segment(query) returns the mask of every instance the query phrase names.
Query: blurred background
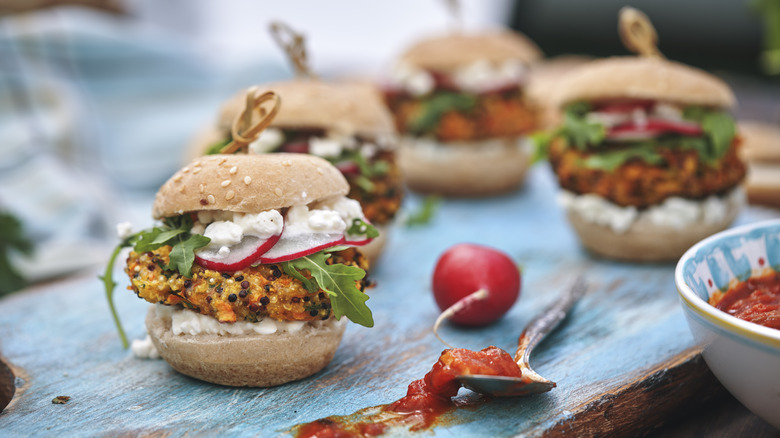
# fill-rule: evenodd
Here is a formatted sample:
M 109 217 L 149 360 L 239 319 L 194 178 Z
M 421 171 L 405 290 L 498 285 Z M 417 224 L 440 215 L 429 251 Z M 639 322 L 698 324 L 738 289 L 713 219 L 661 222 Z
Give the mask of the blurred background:
M 357 76 L 378 79 L 401 50 L 421 36 L 447 30 L 457 25 L 444 0 L 395 0 L 391 2 L 290 0 L 275 2 L 183 0 L 0 0 L 0 212 L 17 220 L 0 218 L 0 276 L 7 275 L 12 264 L 26 282 L 45 279 L 105 261 L 107 248 L 116 243 L 114 224 L 129 219 L 137 230 L 150 224 L 150 201 L 160 184 L 182 165 L 183 150 L 198 130 L 212 123 L 222 101 L 251 84 L 292 77 L 292 70 L 267 30 L 271 20 L 280 20 L 306 35 L 311 68 L 322 77 Z M 468 30 L 507 25 L 529 35 L 549 57 L 576 54 L 596 57 L 627 54 L 617 35 L 617 12 L 624 5 L 636 6 L 650 17 L 660 36 L 660 49 L 668 58 L 704 68 L 726 79 L 736 90 L 740 102 L 737 117 L 777 123 L 780 119 L 779 92 L 773 63 L 780 17 L 780 2 L 773 0 L 742 1 L 666 0 L 623 2 L 608 0 L 464 0 L 460 2 L 462 26 Z M 24 238 L 38 249 L 26 257 Z

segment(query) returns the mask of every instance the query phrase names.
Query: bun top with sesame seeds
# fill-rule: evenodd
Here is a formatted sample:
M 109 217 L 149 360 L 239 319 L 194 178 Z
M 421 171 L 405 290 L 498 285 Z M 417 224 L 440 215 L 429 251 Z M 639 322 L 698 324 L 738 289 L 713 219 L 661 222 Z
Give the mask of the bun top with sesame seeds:
M 469 33 L 458 31 L 431 36 L 421 39 L 400 55 L 399 61 L 416 67 L 444 72 L 450 72 L 473 63 L 484 61 L 493 64 L 498 64 L 508 60 L 516 60 L 526 63 L 533 63 L 544 57 L 538 46 L 523 34 L 507 29 L 491 29 L 479 32 Z
M 280 97 L 282 104 L 280 110 L 271 123 L 270 127 L 287 128 L 319 128 L 336 131 L 345 135 L 361 134 L 370 136 L 381 135 L 391 135 L 396 132 L 391 116 L 383 103 L 378 88 L 366 81 L 333 81 L 329 82 L 308 78 L 298 78 L 290 80 L 261 85 L 257 89 L 258 95 L 271 90 Z M 244 110 L 246 102 L 246 91 L 242 91 L 224 104 L 219 115 L 218 125 L 220 129 L 229 132 L 236 116 Z
M 334 196 L 344 196 L 349 192 L 349 186 L 344 177 L 335 167 L 325 160 L 313 155 L 276 153 L 264 155 L 212 155 L 198 158 L 175 174 L 159 189 L 153 205 L 153 218 L 159 219 L 196 211 L 219 210 L 246 213 L 256 213 L 267 210 L 306 204 Z
M 735 96 L 727 84 L 720 79 L 702 70 L 679 63 L 656 57 L 627 57 L 608 58 L 592 61 L 572 70 L 560 81 L 555 100 L 561 107 L 576 101 L 591 101 L 628 98 L 633 99 L 650 99 L 682 104 L 709 106 L 719 108 L 730 108 L 736 104 Z

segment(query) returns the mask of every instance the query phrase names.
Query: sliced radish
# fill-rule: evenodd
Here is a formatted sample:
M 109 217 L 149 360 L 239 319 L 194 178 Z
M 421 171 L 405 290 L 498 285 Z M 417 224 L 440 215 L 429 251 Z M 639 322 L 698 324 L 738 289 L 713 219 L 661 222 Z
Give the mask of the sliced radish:
M 280 239 L 281 233 L 263 240 L 257 236 L 247 235 L 237 244 L 229 247 L 230 251 L 228 254 L 224 255 L 219 254 L 219 249 L 215 248 L 208 248 L 200 250 L 196 253 L 195 258 L 196 262 L 201 266 L 207 269 L 222 271 L 235 271 L 243 269 L 251 265 L 262 255 L 271 249 Z
M 300 141 L 296 142 L 292 142 L 283 144 L 280 149 L 281 152 L 292 153 L 305 153 L 303 154 L 309 153 L 309 146 L 308 142 L 304 141 Z
M 594 107 L 594 111 L 608 113 L 630 113 L 636 109 L 640 109 L 648 111 L 654 107 L 656 101 L 650 100 L 625 100 L 623 101 L 614 101 L 596 105 Z
M 645 139 L 653 138 L 659 135 L 667 133 L 673 133 L 690 136 L 701 135 L 703 132 L 700 125 L 694 122 L 678 121 L 673 121 L 665 119 L 649 118 L 645 124 L 641 125 L 637 125 L 633 123 L 628 123 L 613 127 L 608 130 L 607 138 L 615 140 Z
M 342 161 L 335 165 L 340 172 L 345 175 L 356 175 L 361 173 L 358 164 L 352 161 Z
M 344 235 L 340 233 L 309 233 L 292 236 L 284 236 L 269 250 L 258 259 L 257 263 L 264 264 L 281 262 L 291 260 L 315 253 L 321 250 L 344 243 Z

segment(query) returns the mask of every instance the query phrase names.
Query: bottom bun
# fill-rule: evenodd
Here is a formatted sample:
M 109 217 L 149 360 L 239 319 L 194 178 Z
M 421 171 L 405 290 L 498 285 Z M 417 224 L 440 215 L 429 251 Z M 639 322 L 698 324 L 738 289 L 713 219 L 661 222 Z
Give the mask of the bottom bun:
M 609 226 L 589 221 L 578 210 L 568 210 L 567 215 L 570 222 L 585 247 L 594 254 L 617 260 L 643 262 L 657 262 L 676 261 L 694 244 L 711 235 L 728 228 L 738 214 L 744 202 L 744 193 L 740 187 L 737 194 L 728 198 L 724 205 L 724 214 L 716 220 L 706 221 L 700 219 L 681 227 L 657 224 L 653 222 L 645 215 L 640 215 L 624 232 L 617 232 Z
M 375 238 L 368 244 L 358 247 L 359 251 L 369 260 L 369 269 L 373 267 L 380 257 L 386 244 L 391 226 L 386 224 L 384 225 L 373 225 L 379 231 L 379 236 Z
M 332 318 L 324 322 L 307 323 L 299 332 L 277 332 L 272 334 L 222 335 L 210 334 L 188 335 L 174 335 L 171 329 L 172 322 L 169 316 L 159 315 L 153 305 L 146 317 L 147 332 L 162 358 L 180 373 L 208 382 L 230 386 L 266 387 L 279 385 L 307 377 L 323 369 L 332 359 L 339 345 L 346 327 L 345 321 L 337 321 Z
M 408 186 L 414 191 L 431 194 L 470 197 L 495 195 L 516 189 L 522 185 L 530 162 L 530 145 L 525 137 L 506 139 L 494 139 L 478 142 L 453 142 L 442 144 L 429 140 L 406 137 L 401 140 L 397 156 L 399 165 Z
M 751 204 L 780 207 L 780 164 L 748 163 L 748 173 L 746 179 L 746 185 L 748 200 Z

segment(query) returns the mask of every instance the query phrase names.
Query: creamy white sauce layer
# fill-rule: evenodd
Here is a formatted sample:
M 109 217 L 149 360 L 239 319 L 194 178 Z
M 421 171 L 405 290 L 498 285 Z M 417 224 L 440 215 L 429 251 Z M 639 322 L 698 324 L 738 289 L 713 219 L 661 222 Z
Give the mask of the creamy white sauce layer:
M 485 60 L 481 60 L 455 70 L 450 75 L 455 85 L 462 91 L 478 93 L 507 86 L 522 84 L 527 75 L 527 67 L 521 60 L 511 59 L 498 64 L 493 64 Z M 414 96 L 420 96 L 430 93 L 435 88 L 435 81 L 431 73 L 423 69 L 412 66 L 407 63 L 399 63 L 391 70 L 389 79 L 392 84 L 403 89 Z
M 711 224 L 723 221 L 728 213 L 729 207 L 744 204 L 745 196 L 743 189 L 737 188 L 722 197 L 712 196 L 700 201 L 676 197 L 666 199 L 663 203 L 640 211 L 635 207 L 623 207 L 613 203 L 600 196 L 592 194 L 578 195 L 568 191 L 561 190 L 558 195 L 558 202 L 567 211 L 575 212 L 586 221 L 608 227 L 617 233 L 625 233 L 633 223 L 641 219 L 645 219 L 656 225 L 677 229 L 681 229 L 695 223 Z
M 191 230 L 192 234 L 202 234 L 212 240 L 202 250 L 217 251 L 223 256 L 230 254 L 230 247 L 239 244 L 245 236 L 254 236 L 264 239 L 277 235 L 284 229 L 283 239 L 309 234 L 344 234 L 355 219 L 366 220 L 358 201 L 342 196 L 331 198 L 307 205 L 294 206 L 289 208 L 284 218 L 278 210 L 270 210 L 254 214 L 237 213 L 222 211 L 203 211 L 199 212 Z M 302 198 L 306 197 L 306 193 L 302 193 Z
M 397 140 L 390 134 L 376 136 L 373 142 L 365 141 L 360 141 L 353 135 L 349 135 L 333 131 L 328 133 L 323 137 L 312 136 L 308 139 L 309 147 L 309 153 L 327 159 L 340 157 L 345 150 L 358 150 L 367 159 L 372 157 L 380 150 L 393 148 Z M 282 130 L 274 128 L 268 128 L 253 142 L 249 146 L 250 153 L 259 154 L 273 152 L 283 144 L 285 140 Z
M 171 328 L 173 335 L 188 335 L 211 334 L 223 336 L 234 336 L 254 334 L 267 335 L 284 332 L 291 333 L 299 333 L 308 325 L 319 329 L 325 321 L 280 321 L 269 318 L 265 318 L 255 323 L 244 321 L 232 323 L 221 323 L 215 318 L 197 313 L 193 311 L 164 305 L 156 304 L 155 311 L 158 317 L 165 319 L 170 319 L 172 324 Z M 347 318 L 343 318 L 335 324 L 345 324 Z
M 610 112 L 590 112 L 586 115 L 586 119 L 590 122 L 599 123 L 608 128 L 631 122 L 639 127 L 646 126 L 648 118 L 662 119 L 677 122 L 688 122 L 683 117 L 682 108 L 673 104 L 663 102 L 657 102 L 649 112 L 642 108 L 636 108 L 631 111 L 622 113 Z
M 131 346 L 131 351 L 133 355 L 137 358 L 142 359 L 160 359 L 159 353 L 148 334 L 144 339 L 137 339 L 132 341 Z

